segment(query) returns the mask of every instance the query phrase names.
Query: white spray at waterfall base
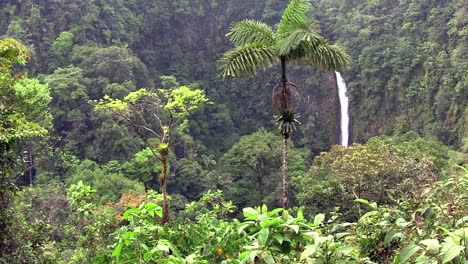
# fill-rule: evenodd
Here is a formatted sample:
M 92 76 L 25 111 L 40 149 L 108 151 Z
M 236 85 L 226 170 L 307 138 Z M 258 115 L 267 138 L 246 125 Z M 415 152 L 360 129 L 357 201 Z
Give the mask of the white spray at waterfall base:
M 349 116 L 348 112 L 349 100 L 346 94 L 347 92 L 347 88 L 345 82 L 342 77 L 340 73 L 336 71 L 335 74 L 336 74 L 338 90 L 340 105 L 340 113 L 341 119 L 340 117 L 341 137 L 341 145 L 346 147 L 348 146 L 349 136 Z

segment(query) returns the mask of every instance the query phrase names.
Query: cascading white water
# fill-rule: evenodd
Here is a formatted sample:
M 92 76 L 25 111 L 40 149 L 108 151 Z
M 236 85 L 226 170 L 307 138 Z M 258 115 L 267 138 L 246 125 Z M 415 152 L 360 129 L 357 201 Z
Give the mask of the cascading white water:
M 341 145 L 345 146 L 346 147 L 348 146 L 349 136 L 349 117 L 348 110 L 349 100 L 346 94 L 347 92 L 347 88 L 345 82 L 342 77 L 340 73 L 336 71 L 335 74 L 336 74 L 338 90 L 341 112 L 340 110 L 341 116 L 340 120 L 341 134 Z

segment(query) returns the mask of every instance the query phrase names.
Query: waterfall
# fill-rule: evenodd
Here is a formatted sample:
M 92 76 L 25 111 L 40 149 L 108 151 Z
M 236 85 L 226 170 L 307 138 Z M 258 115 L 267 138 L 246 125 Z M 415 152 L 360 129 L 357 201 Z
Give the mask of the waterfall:
M 342 77 L 340 73 L 336 71 L 335 74 L 336 74 L 338 90 L 340 105 L 340 118 L 341 136 L 341 140 L 340 144 L 346 147 L 348 146 L 349 136 L 349 119 L 348 108 L 349 102 L 348 98 L 346 94 L 347 92 L 347 88 L 345 82 Z

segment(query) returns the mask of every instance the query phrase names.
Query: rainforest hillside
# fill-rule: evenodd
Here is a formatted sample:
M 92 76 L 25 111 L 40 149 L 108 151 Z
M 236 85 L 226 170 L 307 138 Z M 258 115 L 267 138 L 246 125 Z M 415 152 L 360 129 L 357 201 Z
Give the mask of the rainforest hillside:
M 369 1 L 347 0 L 268 0 L 262 1 L 218 0 L 3 0 L 0 4 L 0 235 L 0 263 L 464 263 L 468 257 L 468 210 L 466 201 L 468 190 L 468 5 L 465 0 L 373 0 Z M 341 145 L 340 104 L 335 70 L 340 73 L 347 85 L 350 144 Z
M 99 98 L 112 91 L 116 94 L 149 86 L 161 86 L 160 76 L 173 75 L 182 84 L 195 83 L 206 91 L 208 96 L 217 104 L 203 111 L 208 120 L 195 122 L 190 135 L 203 142 L 214 155 L 225 151 L 242 135 L 248 134 L 263 126 L 271 127 L 270 94 L 278 79 L 279 69 L 274 69 L 255 78 L 222 81 L 218 78 L 217 61 L 230 46 L 224 35 L 234 21 L 248 18 L 261 20 L 273 26 L 280 20 L 281 11 L 286 5 L 286 1 L 131 1 L 52 1 L 5 1 L 1 8 L 0 33 L 20 39 L 34 53 L 28 67 L 33 75 L 40 75 L 43 80 L 47 78 L 54 99 L 52 109 L 61 113 L 55 119 L 56 134 L 62 136 L 62 143 L 71 148 L 81 157 L 101 161 L 127 158 L 134 151 L 107 136 L 101 121 L 84 104 L 69 115 L 71 108 L 55 80 L 65 76 L 76 85 L 74 89 L 83 95 L 73 101 Z M 343 73 L 348 84 L 351 105 L 353 142 L 362 142 L 374 135 L 402 133 L 412 130 L 461 149 L 467 132 L 465 117 L 467 88 L 466 5 L 463 1 L 350 1 L 340 2 L 323 0 L 313 2 L 312 12 L 320 24 L 324 36 L 342 45 L 352 58 L 352 67 Z M 296 136 L 296 143 L 316 153 L 338 143 L 337 127 L 338 113 L 334 76 L 308 67 L 297 67 L 290 77 L 301 89 L 298 110 L 304 125 Z M 95 145 L 95 151 L 86 150 L 85 145 Z M 113 149 L 103 146 L 103 141 L 107 142 Z M 85 122 L 76 116 L 87 117 Z M 59 111 L 60 102 L 66 103 Z M 87 133 L 80 133 L 80 129 L 86 129 Z M 209 142 L 223 142 L 215 145 Z M 75 141 L 85 141 L 81 145 Z

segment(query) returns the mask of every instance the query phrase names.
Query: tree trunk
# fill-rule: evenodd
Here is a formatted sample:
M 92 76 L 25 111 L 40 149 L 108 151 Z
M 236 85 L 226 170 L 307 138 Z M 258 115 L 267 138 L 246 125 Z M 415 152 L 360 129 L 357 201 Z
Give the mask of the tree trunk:
M 162 160 L 161 158 L 162 164 L 162 170 L 161 174 L 160 185 L 161 191 L 163 195 L 163 216 L 161 220 L 161 225 L 163 225 L 168 222 L 169 218 L 169 210 L 168 206 L 166 184 L 168 169 L 168 152 L 167 155 L 163 155 Z
M 281 63 L 281 68 L 282 78 L 281 76 L 282 80 L 281 79 L 283 87 L 284 89 L 286 86 L 287 81 L 286 74 L 286 58 L 283 56 L 280 57 Z
M 31 188 L 33 184 L 33 160 L 32 149 L 32 145 L 30 142 L 28 145 L 29 164 L 29 184 Z
M 283 140 L 283 195 L 282 199 L 283 203 L 283 209 L 287 210 L 288 208 L 288 156 L 287 158 L 288 152 L 288 142 L 287 144 L 288 137 L 284 135 Z
M 264 202 L 264 196 L 263 179 L 262 180 L 263 176 L 263 175 L 261 175 L 257 177 L 257 181 L 259 192 L 259 198 L 260 204 L 263 204 Z

